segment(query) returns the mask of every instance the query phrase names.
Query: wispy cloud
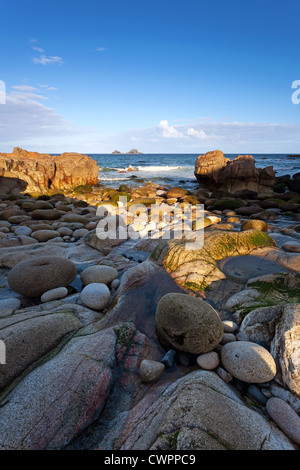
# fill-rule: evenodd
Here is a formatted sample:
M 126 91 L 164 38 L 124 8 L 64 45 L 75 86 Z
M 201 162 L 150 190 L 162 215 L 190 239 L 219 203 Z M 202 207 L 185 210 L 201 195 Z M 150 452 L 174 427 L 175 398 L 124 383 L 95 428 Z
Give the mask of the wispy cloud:
M 47 150 L 57 148 L 60 144 L 60 148 L 65 149 L 66 136 L 77 138 L 84 132 L 87 133 L 89 129 L 79 127 L 66 120 L 54 110 L 37 101 L 45 97 L 33 94 L 12 92 L 6 96 L 6 104 L 0 107 L 0 138 L 1 146 L 0 151 L 10 151 L 15 146 L 20 146 L 32 150 L 36 149 L 38 151 L 44 148 Z M 75 145 L 72 149 L 76 150 Z M 47 143 L 47 148 L 44 147 Z
M 35 46 L 33 47 L 32 48 L 32 49 L 40 53 L 44 53 L 45 52 L 44 49 L 43 49 L 39 47 Z
M 50 86 L 46 84 L 39 84 L 38 86 L 43 89 L 45 89 L 45 91 L 57 91 L 58 89 L 58 88 L 51 86 Z
M 97 53 L 98 52 L 102 52 L 107 50 L 107 48 L 105 47 L 100 47 L 96 48 Z
M 64 62 L 62 58 L 58 56 L 50 56 L 42 55 L 39 57 L 33 57 L 32 59 L 33 63 L 38 64 L 44 65 L 57 64 L 62 65 Z
M 12 89 L 24 92 L 36 91 L 38 89 L 36 88 L 31 86 L 25 85 L 14 85 L 13 87 L 12 85 Z

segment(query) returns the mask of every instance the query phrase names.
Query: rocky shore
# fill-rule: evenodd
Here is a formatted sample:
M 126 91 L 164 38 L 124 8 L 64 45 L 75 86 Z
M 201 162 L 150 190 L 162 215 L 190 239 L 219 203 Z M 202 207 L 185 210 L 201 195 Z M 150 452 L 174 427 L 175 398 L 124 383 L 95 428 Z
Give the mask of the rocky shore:
M 22 178 L 12 170 L 23 153 L 16 149 L 13 156 L 6 156 L 0 199 L 0 339 L 5 347 L 5 358 L 0 365 L 0 446 L 1 450 L 84 449 L 113 450 L 300 450 L 300 200 L 299 175 L 276 178 L 273 169 L 257 169 L 251 156 L 239 157 L 230 163 L 219 150 L 199 157 L 195 167 L 195 187 L 192 191 L 149 183 L 136 187 L 121 185 L 118 190 L 105 187 L 95 176 L 98 169 L 91 163 L 79 185 L 74 172 L 65 185 L 51 176 L 50 188 L 45 177 L 34 180 L 26 165 Z M 196 233 L 204 233 L 204 244 L 190 249 Z M 115 229 L 116 237 L 104 237 L 107 226 Z M 73 163 L 78 157 L 62 154 L 62 159 Z M 204 205 L 204 219 L 195 210 L 199 204 Z M 34 156 L 39 168 L 47 157 Z M 59 173 L 67 175 L 63 165 Z

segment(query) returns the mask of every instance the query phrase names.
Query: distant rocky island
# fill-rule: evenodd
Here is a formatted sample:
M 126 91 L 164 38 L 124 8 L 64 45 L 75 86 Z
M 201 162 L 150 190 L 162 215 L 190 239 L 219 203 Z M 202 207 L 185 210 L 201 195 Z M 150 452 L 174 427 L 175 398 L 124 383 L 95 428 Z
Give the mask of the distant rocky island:
M 136 149 L 131 149 L 129 152 L 125 153 L 126 154 L 142 154 L 144 153 L 140 152 Z M 118 154 L 123 155 L 125 154 L 124 153 L 117 150 L 116 150 L 111 153 L 113 154 Z

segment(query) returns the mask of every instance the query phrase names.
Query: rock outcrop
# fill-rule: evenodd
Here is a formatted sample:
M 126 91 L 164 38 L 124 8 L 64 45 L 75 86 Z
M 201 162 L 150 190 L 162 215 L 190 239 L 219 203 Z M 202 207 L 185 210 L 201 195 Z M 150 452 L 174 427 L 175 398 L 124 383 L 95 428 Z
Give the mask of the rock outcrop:
M 232 193 L 242 190 L 248 190 L 258 192 L 256 193 L 268 192 L 273 189 L 275 180 L 275 173 L 272 167 L 267 167 L 263 169 L 259 169 L 255 167 L 255 159 L 250 155 L 239 156 L 233 160 L 227 159 L 221 151 L 215 150 L 199 156 L 196 161 L 195 168 L 195 175 L 200 185 L 210 190 L 223 189 Z
M 72 189 L 78 186 L 96 184 L 99 173 L 99 169 L 97 163 L 91 158 L 86 155 L 75 153 L 64 153 L 58 156 L 52 156 L 35 152 L 29 152 L 17 147 L 10 154 L 4 153 L 0 153 L 0 177 L 22 180 L 27 192 L 44 193 L 50 190 L 57 190 Z

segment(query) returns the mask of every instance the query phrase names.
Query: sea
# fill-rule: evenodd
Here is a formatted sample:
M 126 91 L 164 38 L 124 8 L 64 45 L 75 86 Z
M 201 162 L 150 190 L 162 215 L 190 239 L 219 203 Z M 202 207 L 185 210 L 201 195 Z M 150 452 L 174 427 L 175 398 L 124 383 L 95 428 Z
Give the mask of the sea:
M 199 154 L 95 154 L 89 154 L 98 164 L 100 168 L 99 177 L 101 183 L 106 186 L 116 188 L 122 184 L 126 184 L 130 186 L 139 186 L 144 183 L 151 182 L 164 186 L 181 186 L 191 190 L 196 185 L 196 180 L 194 174 L 195 163 Z M 292 176 L 296 173 L 300 172 L 300 157 L 283 154 L 252 154 L 256 162 L 256 167 L 261 168 L 273 166 L 277 176 L 288 174 Z M 226 158 L 235 159 L 239 154 L 225 154 Z

